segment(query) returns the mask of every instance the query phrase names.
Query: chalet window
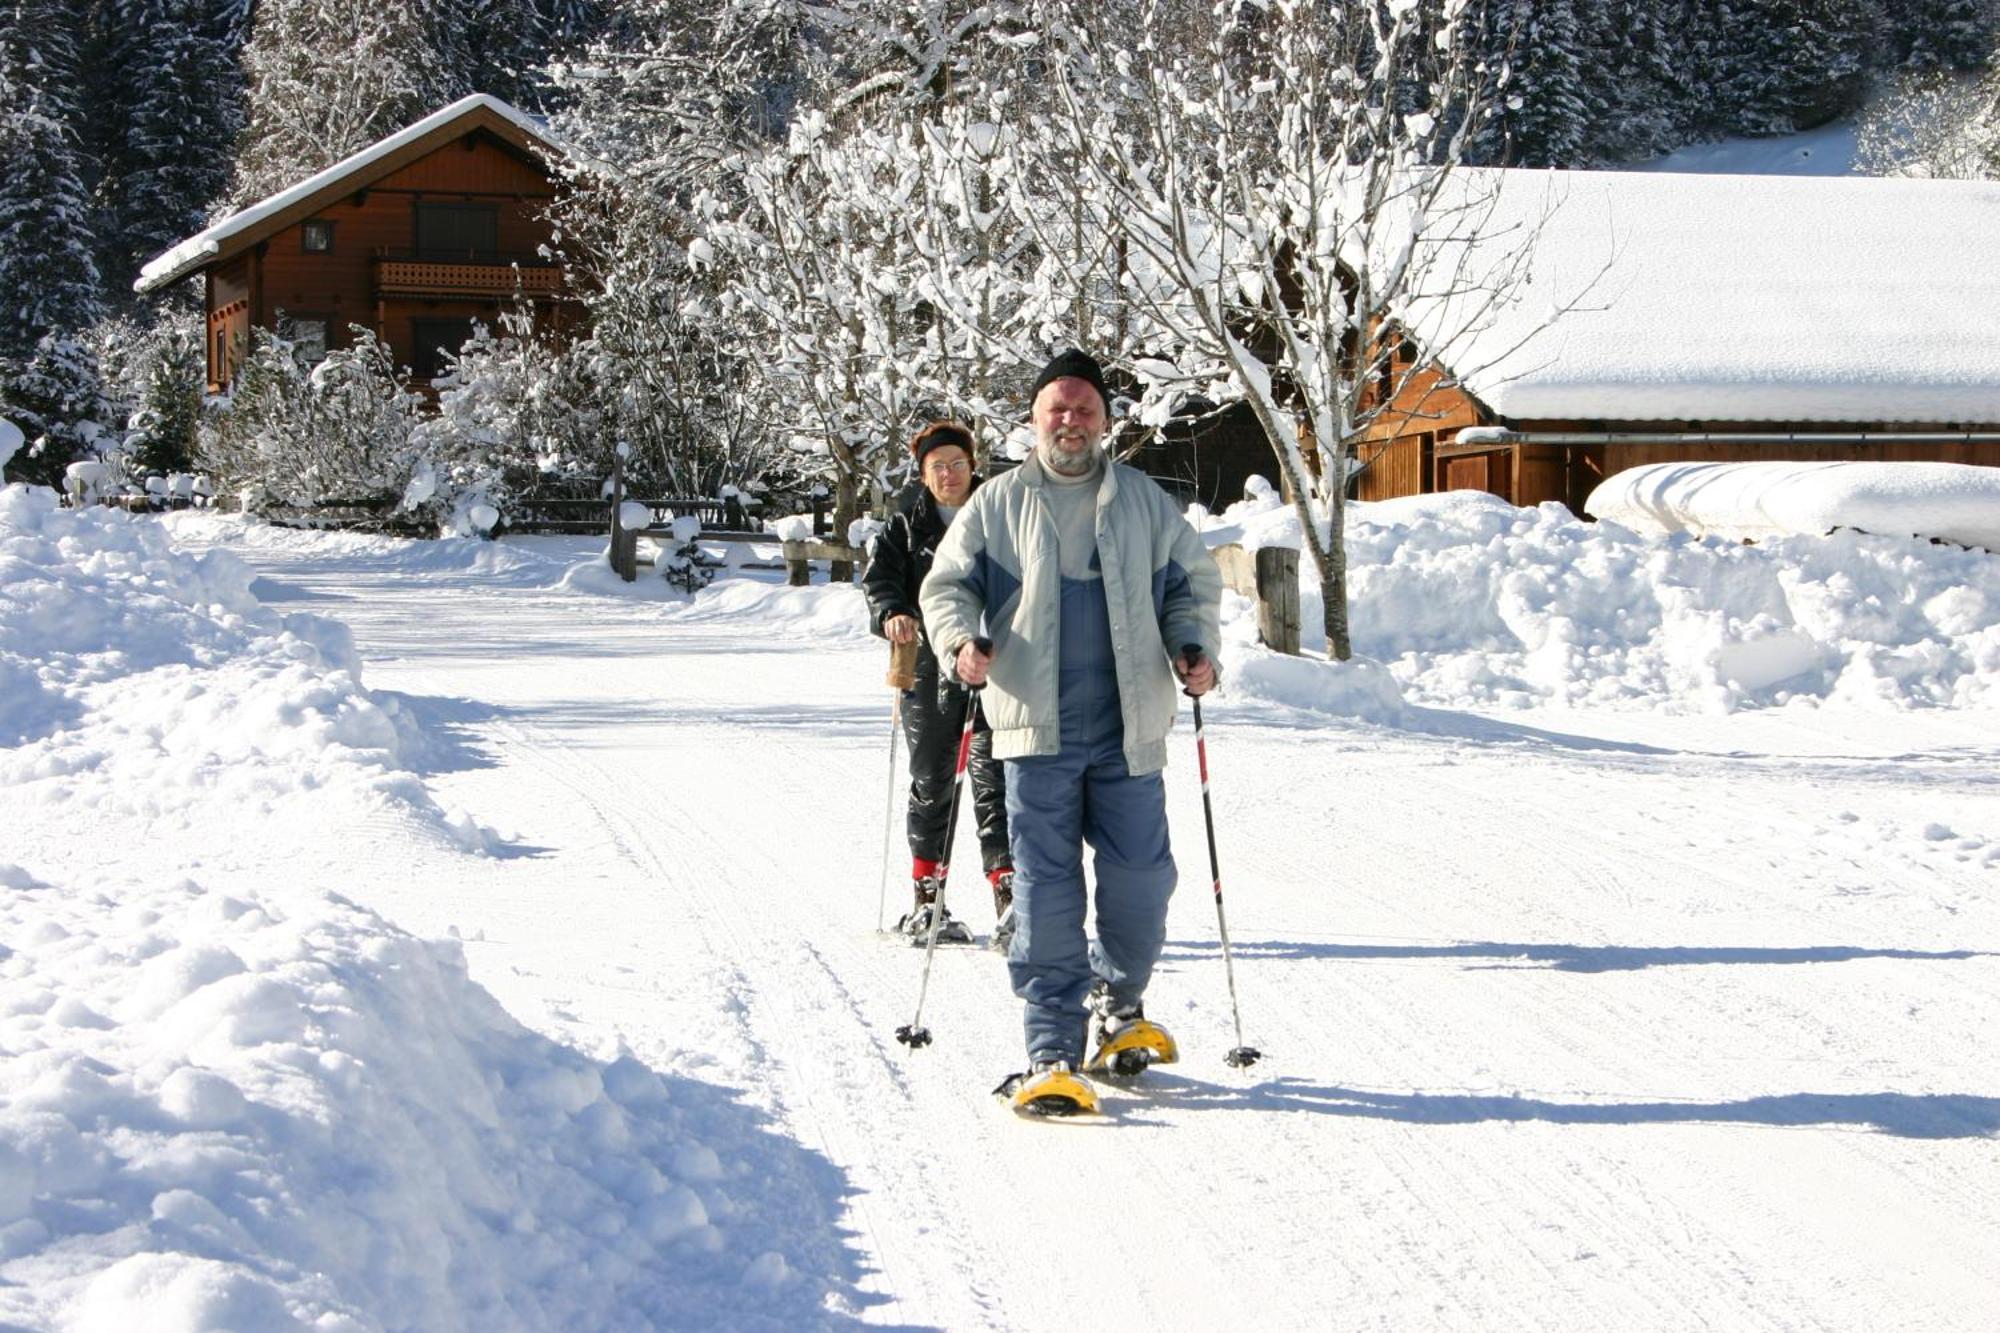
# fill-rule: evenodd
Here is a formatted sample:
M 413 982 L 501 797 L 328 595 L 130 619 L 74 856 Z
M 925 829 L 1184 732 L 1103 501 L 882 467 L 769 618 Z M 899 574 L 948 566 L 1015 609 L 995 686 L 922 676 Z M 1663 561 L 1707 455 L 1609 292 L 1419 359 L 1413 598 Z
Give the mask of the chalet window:
M 306 220 L 301 226 L 302 249 L 303 253 L 330 253 L 333 249 L 334 222 L 323 219 Z
M 490 205 L 419 203 L 415 206 L 415 248 L 420 258 L 437 260 L 491 258 L 497 254 L 498 209 Z

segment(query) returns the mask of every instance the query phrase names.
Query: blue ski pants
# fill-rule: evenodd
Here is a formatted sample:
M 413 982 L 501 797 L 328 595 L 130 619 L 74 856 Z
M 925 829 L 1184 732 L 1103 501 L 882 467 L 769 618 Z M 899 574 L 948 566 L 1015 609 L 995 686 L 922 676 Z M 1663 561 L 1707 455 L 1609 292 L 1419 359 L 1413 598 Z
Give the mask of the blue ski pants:
M 1008 957 L 1014 992 L 1025 1002 L 1024 1031 L 1030 1060 L 1061 1059 L 1081 1065 L 1087 1034 L 1086 998 L 1095 979 L 1105 980 L 1115 1000 L 1136 1003 L 1144 992 L 1164 942 L 1167 906 L 1177 878 L 1169 843 L 1162 773 L 1130 776 L 1123 754 L 1121 729 L 1113 724 L 1106 735 L 1074 740 L 1066 733 L 1060 753 L 1007 761 L 1007 803 L 1015 872 L 1013 897 L 1018 927 Z M 1087 940 L 1083 844 L 1093 851 L 1097 940 Z

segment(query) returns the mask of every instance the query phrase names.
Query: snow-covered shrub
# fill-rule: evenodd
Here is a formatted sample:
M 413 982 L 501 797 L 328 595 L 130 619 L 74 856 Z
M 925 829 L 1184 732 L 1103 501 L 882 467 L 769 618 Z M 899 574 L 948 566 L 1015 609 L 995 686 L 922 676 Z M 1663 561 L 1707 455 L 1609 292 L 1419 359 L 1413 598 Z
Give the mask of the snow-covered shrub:
M 572 403 L 561 357 L 535 331 L 531 310 L 518 309 L 503 315 L 497 332 L 480 325 L 455 356 L 446 375 L 435 381 L 439 390 L 437 413 L 418 422 L 410 433 L 414 462 L 401 502 L 404 510 L 434 519 L 442 532 L 468 534 L 493 528 L 474 521 L 481 509 L 491 510 L 496 522 L 510 517 L 520 496 L 534 489 L 545 475 L 557 476 L 580 465 L 593 480 L 608 470 L 578 430 L 578 414 Z
M 2000 174 L 2000 65 L 1980 77 L 1940 71 L 1901 74 L 1889 92 L 1872 103 L 1860 118 L 1856 133 L 1855 168 L 1868 174 L 1943 179 L 1991 179 Z
M 23 360 L 0 357 L 0 413 L 20 427 L 26 442 L 6 466 L 5 479 L 59 488 L 68 464 L 95 455 L 115 414 L 105 395 L 96 355 L 85 337 L 50 333 L 39 340 L 32 354 Z
M 672 521 L 672 537 L 657 539 L 660 543 L 655 559 L 655 569 L 670 586 L 691 594 L 707 586 L 713 579 L 714 569 L 702 561 L 697 540 L 701 529 L 701 521 L 693 516 L 679 516 Z
M 387 516 L 401 504 L 418 463 L 411 439 L 420 400 L 397 375 L 390 349 L 365 328 L 350 326 L 351 344 L 330 350 L 317 365 L 309 365 L 287 341 L 259 329 L 228 409 L 202 435 L 197 460 L 225 490 L 258 495 L 265 504 L 303 509 L 340 508 Z
M 202 344 L 198 329 L 182 323 L 162 321 L 149 335 L 135 358 L 137 405 L 128 418 L 124 446 L 130 472 L 139 477 L 185 473 L 191 466 L 201 419 L 205 374 Z

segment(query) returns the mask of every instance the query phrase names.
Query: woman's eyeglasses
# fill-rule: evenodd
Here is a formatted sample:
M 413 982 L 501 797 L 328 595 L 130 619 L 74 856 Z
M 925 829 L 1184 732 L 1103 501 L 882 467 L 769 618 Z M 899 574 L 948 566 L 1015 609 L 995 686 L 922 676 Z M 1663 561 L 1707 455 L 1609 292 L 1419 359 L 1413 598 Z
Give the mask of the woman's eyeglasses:
M 954 461 L 938 461 L 927 464 L 925 470 L 928 475 L 939 478 L 968 473 L 971 469 L 971 461 L 962 459 Z

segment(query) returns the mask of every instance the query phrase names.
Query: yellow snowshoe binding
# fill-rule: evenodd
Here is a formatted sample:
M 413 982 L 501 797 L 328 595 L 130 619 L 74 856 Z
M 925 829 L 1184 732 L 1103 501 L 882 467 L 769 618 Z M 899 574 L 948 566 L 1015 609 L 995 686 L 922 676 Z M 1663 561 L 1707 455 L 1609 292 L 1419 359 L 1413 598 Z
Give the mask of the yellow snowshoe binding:
M 1098 1028 L 1099 1045 L 1083 1068 L 1086 1073 L 1133 1078 L 1152 1065 L 1173 1063 L 1178 1060 L 1178 1048 L 1172 1036 L 1162 1027 L 1145 1019 L 1142 1013 L 1136 1011 L 1125 1018 L 1109 1017 Z
M 1100 1109 L 1095 1091 L 1088 1080 L 1075 1073 L 1066 1061 L 1054 1061 L 1038 1067 L 1030 1073 L 1012 1076 L 995 1091 L 1007 1095 L 1010 1108 L 1018 1114 L 1033 1116 L 1065 1116 L 1098 1113 Z

